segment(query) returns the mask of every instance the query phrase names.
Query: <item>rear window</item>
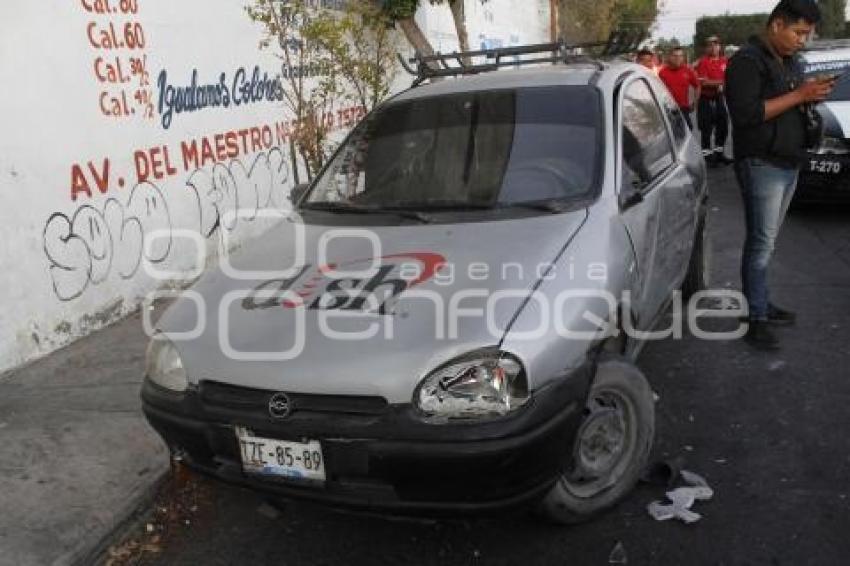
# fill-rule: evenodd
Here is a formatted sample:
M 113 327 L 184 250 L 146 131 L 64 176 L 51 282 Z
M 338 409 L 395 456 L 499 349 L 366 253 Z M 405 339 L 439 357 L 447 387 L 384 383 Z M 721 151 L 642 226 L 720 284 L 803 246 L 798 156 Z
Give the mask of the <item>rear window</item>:
M 490 206 L 542 200 L 580 198 L 592 193 L 597 181 L 601 149 L 601 98 L 596 88 L 586 86 L 566 87 L 536 87 L 456 94 L 392 103 L 374 112 L 353 131 L 315 184 L 307 203 L 338 202 L 354 204 L 417 208 L 458 205 Z

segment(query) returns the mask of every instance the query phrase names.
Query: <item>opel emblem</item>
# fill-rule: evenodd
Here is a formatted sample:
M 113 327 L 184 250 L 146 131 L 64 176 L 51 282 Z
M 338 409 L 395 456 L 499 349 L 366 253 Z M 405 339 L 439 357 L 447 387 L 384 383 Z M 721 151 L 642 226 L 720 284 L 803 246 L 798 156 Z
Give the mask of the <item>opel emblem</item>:
M 276 393 L 269 399 L 269 413 L 272 418 L 279 419 L 285 419 L 290 415 L 292 408 L 291 401 L 287 394 L 283 393 Z

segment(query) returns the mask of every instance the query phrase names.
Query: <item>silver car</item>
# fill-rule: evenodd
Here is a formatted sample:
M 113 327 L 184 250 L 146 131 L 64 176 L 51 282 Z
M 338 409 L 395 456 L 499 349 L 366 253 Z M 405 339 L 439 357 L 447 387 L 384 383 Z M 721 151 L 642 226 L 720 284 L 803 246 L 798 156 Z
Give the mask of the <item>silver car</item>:
M 298 187 L 292 213 L 200 281 L 162 315 L 149 348 L 142 396 L 145 415 L 173 452 L 195 470 L 278 497 L 310 498 L 331 504 L 399 512 L 475 512 L 531 504 L 562 524 L 586 519 L 618 502 L 632 489 L 647 461 L 654 437 L 653 392 L 634 362 L 649 332 L 682 287 L 687 296 L 705 286 L 706 173 L 701 153 L 674 101 L 655 77 L 631 63 L 574 62 L 477 74 L 413 87 L 372 111 L 349 135 L 310 187 Z

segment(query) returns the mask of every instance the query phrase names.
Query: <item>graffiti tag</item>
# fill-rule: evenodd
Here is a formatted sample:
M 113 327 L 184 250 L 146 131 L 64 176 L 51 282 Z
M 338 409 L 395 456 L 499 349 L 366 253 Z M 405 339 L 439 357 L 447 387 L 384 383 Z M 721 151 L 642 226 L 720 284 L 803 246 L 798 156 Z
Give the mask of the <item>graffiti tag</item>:
M 89 204 L 81 205 L 71 215 L 57 211 L 49 217 L 43 230 L 43 243 L 55 294 L 62 302 L 79 298 L 90 285 L 100 285 L 114 272 L 122 279 L 130 279 L 136 274 L 143 260 L 156 264 L 166 261 L 172 249 L 173 219 L 169 199 L 186 198 L 193 203 L 197 219 L 195 229 L 206 238 L 213 236 L 219 229 L 234 230 L 240 221 L 252 222 L 262 209 L 282 209 L 288 194 L 289 168 L 285 155 L 277 146 L 268 151 L 257 154 L 249 167 L 237 158 L 226 163 L 216 163 L 211 170 L 200 168 L 191 173 L 185 185 L 188 191 L 167 196 L 159 186 L 149 181 L 141 181 L 131 189 L 126 201 L 112 196 L 99 208 Z M 157 236 L 146 248 L 145 237 L 155 232 Z M 239 215 L 226 213 L 239 210 Z

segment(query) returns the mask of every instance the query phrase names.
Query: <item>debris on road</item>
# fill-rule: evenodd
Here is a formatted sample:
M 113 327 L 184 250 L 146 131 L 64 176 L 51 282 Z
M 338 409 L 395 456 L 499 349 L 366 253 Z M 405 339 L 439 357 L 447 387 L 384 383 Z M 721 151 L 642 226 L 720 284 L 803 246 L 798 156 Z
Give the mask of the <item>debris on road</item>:
M 208 506 L 211 497 L 209 486 L 203 479 L 192 474 L 183 466 L 173 466 L 171 474 L 159 488 L 153 508 L 136 528 L 140 531 L 119 544 L 115 545 L 108 549 L 103 563 L 107 566 L 122 566 L 137 565 L 154 556 L 160 554 L 169 540 L 188 529 L 200 510 Z
M 695 473 L 685 470 L 681 470 L 678 475 L 687 485 L 667 492 L 666 496 L 670 503 L 659 501 L 652 501 L 647 508 L 649 514 L 657 521 L 664 521 L 676 518 L 688 524 L 698 521 L 703 517 L 690 509 L 696 501 L 709 501 L 715 493 L 703 477 Z
M 626 552 L 622 542 L 618 541 L 612 550 L 609 556 L 608 564 L 627 564 L 628 561 Z
M 681 470 L 680 474 L 682 478 L 689 486 L 696 487 L 701 487 L 708 488 L 713 496 L 713 491 L 711 491 L 709 486 L 706 480 L 701 476 L 693 472 L 686 470 Z M 707 497 L 710 498 L 711 494 Z
M 674 504 L 670 505 L 665 505 L 658 501 L 654 501 L 648 505 L 648 511 L 653 518 L 657 521 L 664 521 L 677 518 L 688 524 L 694 523 L 702 518 L 698 513 L 693 512 L 686 508 L 680 507 Z

